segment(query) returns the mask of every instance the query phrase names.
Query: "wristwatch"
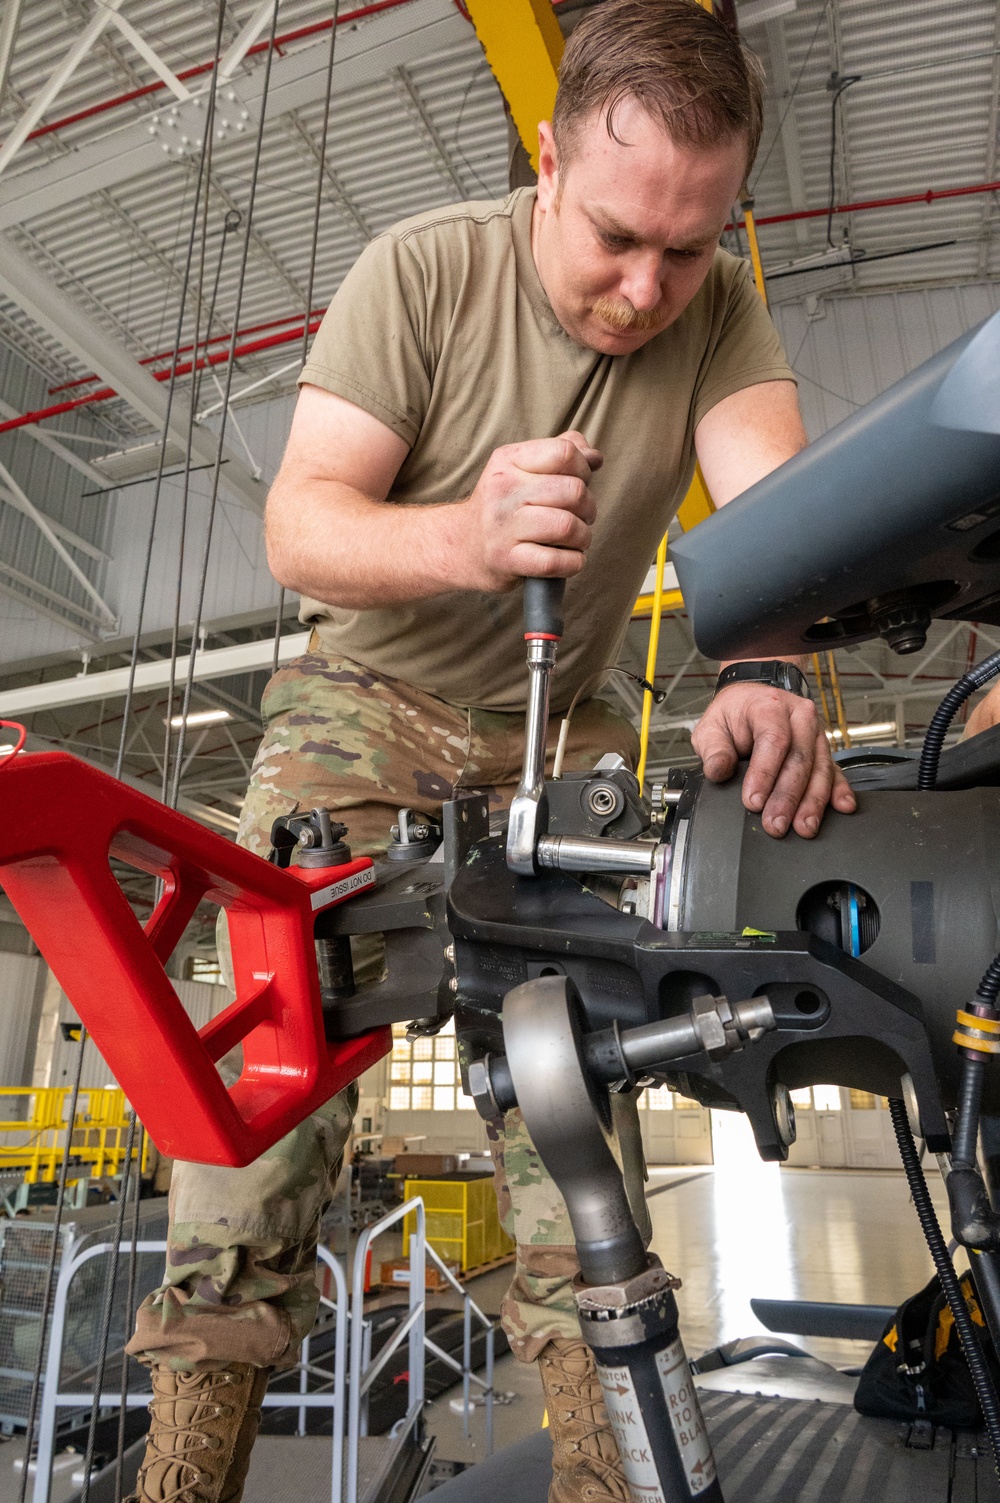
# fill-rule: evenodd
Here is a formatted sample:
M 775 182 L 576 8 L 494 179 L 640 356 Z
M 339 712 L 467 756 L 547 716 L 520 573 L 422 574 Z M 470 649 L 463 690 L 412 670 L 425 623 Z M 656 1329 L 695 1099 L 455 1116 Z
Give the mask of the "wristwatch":
M 811 700 L 812 696 L 807 680 L 798 667 L 791 663 L 777 660 L 735 662 L 724 668 L 718 677 L 715 690 L 716 694 L 733 683 L 756 683 L 768 685 Z

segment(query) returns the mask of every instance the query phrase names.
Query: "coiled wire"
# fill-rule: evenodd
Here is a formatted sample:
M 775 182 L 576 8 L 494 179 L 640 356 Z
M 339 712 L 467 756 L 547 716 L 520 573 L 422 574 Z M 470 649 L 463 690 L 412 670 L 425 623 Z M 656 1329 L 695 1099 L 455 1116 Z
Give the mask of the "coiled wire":
M 902 1162 L 917 1215 L 938 1276 L 949 1305 L 972 1378 L 991 1446 L 996 1473 L 1000 1479 L 1000 1403 L 977 1336 L 933 1206 L 902 1099 L 889 1099 L 891 1119 Z
M 924 738 L 918 771 L 917 788 L 921 791 L 930 791 L 936 786 L 939 762 L 945 737 L 955 715 L 965 701 L 1000 671 L 1000 650 L 971 669 L 949 690 L 933 715 Z

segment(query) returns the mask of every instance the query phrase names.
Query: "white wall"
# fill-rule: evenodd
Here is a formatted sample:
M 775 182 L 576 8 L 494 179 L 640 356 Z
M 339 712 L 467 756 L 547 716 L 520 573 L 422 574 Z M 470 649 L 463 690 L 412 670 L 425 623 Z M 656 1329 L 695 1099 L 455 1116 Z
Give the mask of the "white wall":
M 21 1086 L 30 1083 L 46 968 L 40 957 L 0 952 L 0 1086 Z
M 232 997 L 225 987 L 197 982 L 172 980 L 172 984 L 196 1027 L 200 1028 L 227 1005 Z M 49 1082 L 53 1086 L 72 1086 L 79 1054 L 79 1043 L 64 1040 L 61 1028 L 56 1039 Z M 86 1042 L 81 1085 L 99 1087 L 117 1084 L 92 1040 Z M 66 1022 L 79 1022 L 79 1016 L 63 993 L 60 1008 L 60 1020 Z
M 384 1133 L 386 1137 L 423 1138 L 411 1145 L 413 1151 L 430 1153 L 479 1152 L 487 1148 L 486 1125 L 475 1110 L 435 1111 L 394 1111 L 386 1109 L 384 1113 Z
M 771 310 L 789 360 L 798 377 L 800 401 L 809 437 L 815 439 L 966 332 L 1000 309 L 1000 284 L 982 283 L 830 298 L 806 299 L 781 304 Z

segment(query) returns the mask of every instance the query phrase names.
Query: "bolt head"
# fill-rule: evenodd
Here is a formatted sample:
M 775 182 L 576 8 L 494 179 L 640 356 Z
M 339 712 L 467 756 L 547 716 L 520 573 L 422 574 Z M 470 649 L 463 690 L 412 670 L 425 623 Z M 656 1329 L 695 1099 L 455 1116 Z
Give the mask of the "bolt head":
M 456 952 L 454 943 L 449 943 L 444 950 L 444 956 L 450 963 L 454 963 L 456 956 Z
M 606 785 L 598 785 L 592 789 L 588 795 L 588 803 L 592 812 L 599 816 L 606 816 L 613 813 L 618 803 L 618 798 L 614 789 Z
M 457 993 L 459 986 L 458 977 L 450 977 L 448 983 L 448 988 L 450 992 Z
M 471 1063 L 468 1068 L 468 1078 L 469 1090 L 480 1116 L 487 1120 L 492 1120 L 499 1112 L 493 1093 L 486 1060 L 480 1059 Z

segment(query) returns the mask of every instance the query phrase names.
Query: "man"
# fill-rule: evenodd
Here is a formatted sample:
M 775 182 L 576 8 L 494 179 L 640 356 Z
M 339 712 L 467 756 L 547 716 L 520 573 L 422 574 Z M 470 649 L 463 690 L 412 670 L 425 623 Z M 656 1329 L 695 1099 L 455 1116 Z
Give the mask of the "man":
M 553 689 L 554 716 L 581 690 L 567 764 L 586 768 L 608 750 L 635 759 L 635 730 L 593 694 L 616 657 L 647 565 L 688 484 L 696 454 L 715 502 L 722 505 L 805 445 L 793 378 L 745 264 L 717 247 L 760 138 L 762 97 L 755 69 L 727 29 L 691 0 L 608 0 L 585 16 L 566 46 L 553 122 L 541 124 L 539 184 L 495 203 L 465 203 L 404 222 L 368 246 L 332 303 L 306 366 L 287 451 L 267 507 L 269 555 L 275 577 L 303 595 L 303 617 L 315 627 L 307 656 L 276 675 L 264 696 L 267 725 L 241 821 L 241 841 L 265 856 L 275 816 L 319 804 L 337 809 L 356 854 L 380 851 L 400 805 L 435 814 L 456 789 L 487 788 L 498 808 L 510 800 L 520 771 L 526 684 L 518 582 L 526 576 L 566 577 L 565 633 Z M 240 1494 L 268 1370 L 291 1364 L 315 1314 L 312 1251 L 356 1099 L 346 1092 L 245 1171 L 177 1166 L 166 1285 L 143 1305 L 131 1349 L 154 1365 L 154 1422 L 139 1489 L 143 1498 L 235 1503 Z M 492 1128 L 501 1210 L 518 1243 L 517 1273 L 502 1313 L 515 1355 L 539 1362 L 554 1440 L 554 1503 L 629 1499 L 589 1354 L 581 1341 L 570 1284 L 578 1266 L 565 1208 L 513 1112 Z M 855 801 L 834 767 L 811 701 L 750 670 L 751 679 L 721 689 L 693 738 L 709 778 L 724 780 L 749 756 L 743 796 L 772 836 L 815 834 L 827 803 L 848 813 Z M 622 1098 L 621 1142 L 638 1143 L 634 1102 Z M 636 1154 L 626 1151 L 636 1214 L 644 1215 Z

